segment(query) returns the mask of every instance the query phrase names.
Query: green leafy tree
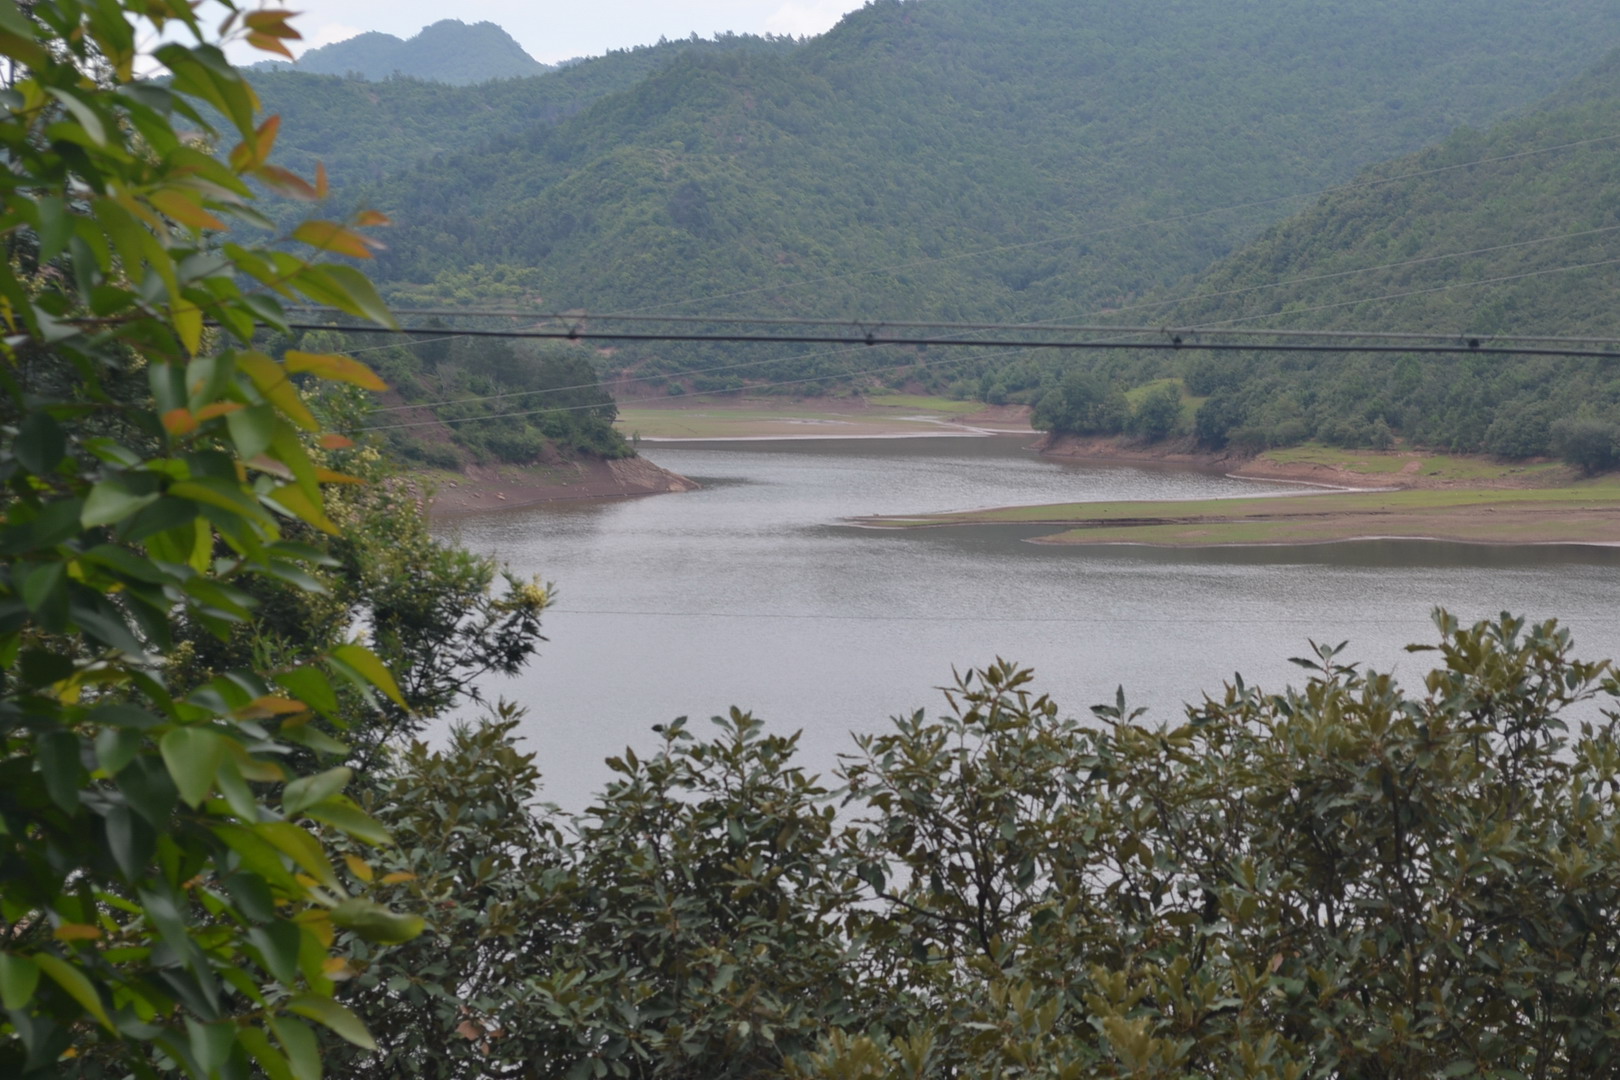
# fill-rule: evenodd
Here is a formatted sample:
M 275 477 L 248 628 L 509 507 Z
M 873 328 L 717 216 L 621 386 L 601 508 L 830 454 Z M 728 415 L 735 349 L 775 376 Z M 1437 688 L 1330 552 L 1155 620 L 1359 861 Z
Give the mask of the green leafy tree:
M 1180 385 L 1176 383 L 1166 383 L 1149 391 L 1136 406 L 1131 416 L 1130 429 L 1136 436 L 1151 442 L 1161 441 L 1177 433 L 1181 426 L 1182 398 Z
M 412 749 L 379 812 L 404 843 L 384 857 L 397 889 L 443 912 L 434 932 L 363 963 L 345 998 L 388 1040 L 382 1054 L 347 1051 L 354 1063 L 392 1076 L 877 1077 L 1023 1076 L 1057 1078 L 1593 1076 L 1613 1074 L 1620 1052 L 1613 1002 L 1620 991 L 1620 757 L 1610 665 L 1576 660 L 1566 630 L 1507 617 L 1466 627 L 1438 612 L 1437 664 L 1411 687 L 1343 660 L 1342 645 L 1313 648 L 1302 685 L 1273 694 L 1237 681 L 1167 723 L 1150 723 L 1120 695 L 1083 723 L 1034 690 L 1032 673 L 1004 661 L 957 679 L 937 720 L 918 713 L 858 742 L 841 769 L 844 804 L 792 762 L 796 743 L 733 711 L 706 740 L 674 722 L 654 755 L 614 758 L 615 779 L 580 819 L 530 817 L 538 775 L 511 743 L 511 720 L 458 733 L 444 750 Z
M 260 325 L 285 330 L 281 299 L 312 300 L 390 326 L 388 314 L 359 270 L 221 241 L 230 217 L 259 224 L 250 183 L 313 198 L 324 190 L 269 163 L 277 121 L 255 125 L 256 99 L 192 4 L 0 0 L 0 46 L 11 74 L 0 138 L 8 166 L 0 190 L 8 258 L 0 268 L 0 431 L 0 1006 L 0 1070 L 9 1075 L 149 1075 L 319 1077 L 318 1027 L 371 1046 L 365 1026 L 331 995 L 345 962 L 331 947 L 343 930 L 376 942 L 408 940 L 421 924 L 372 900 L 362 858 L 337 871 L 322 844 L 328 835 L 384 845 L 388 833 L 344 793 L 351 771 L 339 766 L 299 776 L 289 755 L 342 753 L 340 692 L 405 699 L 374 651 L 349 639 L 287 663 L 248 663 L 190 678 L 174 629 L 191 624 L 223 639 L 254 617 L 256 581 L 318 592 L 312 572 L 331 558 L 308 538 L 338 531 L 323 502 L 323 484 L 342 479 L 318 455 L 347 441 L 324 433 L 299 384 L 306 381 L 381 386 L 369 369 L 343 356 L 291 351 L 279 362 L 252 347 Z M 277 52 L 294 35 L 282 11 L 245 12 L 221 2 L 219 32 Z M 289 237 L 305 249 L 364 257 L 370 242 L 343 223 L 309 221 Z M 223 160 L 180 129 L 239 141 Z
M 1614 468 L 1620 461 L 1620 427 L 1609 421 L 1586 417 L 1559 421 L 1551 426 L 1551 442 L 1561 458 L 1590 475 Z

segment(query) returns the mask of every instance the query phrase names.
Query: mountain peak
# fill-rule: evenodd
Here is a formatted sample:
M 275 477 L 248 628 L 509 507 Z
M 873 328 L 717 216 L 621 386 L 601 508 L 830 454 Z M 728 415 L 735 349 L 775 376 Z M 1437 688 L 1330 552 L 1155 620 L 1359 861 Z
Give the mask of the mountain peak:
M 497 79 L 536 75 L 551 69 L 530 56 L 504 29 L 490 21 L 469 24 L 449 17 L 429 25 L 408 40 L 375 30 L 305 52 L 294 65 L 279 64 L 275 67 L 319 74 L 354 75 L 367 80 L 381 80 L 395 75 L 462 85 Z

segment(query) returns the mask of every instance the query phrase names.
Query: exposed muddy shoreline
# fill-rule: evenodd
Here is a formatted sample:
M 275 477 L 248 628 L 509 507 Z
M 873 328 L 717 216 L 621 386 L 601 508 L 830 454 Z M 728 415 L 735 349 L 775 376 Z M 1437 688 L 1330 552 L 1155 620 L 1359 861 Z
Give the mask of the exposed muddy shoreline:
M 425 492 L 428 512 L 435 517 L 504 510 L 556 502 L 633 497 L 694 490 L 699 484 L 639 457 L 614 460 L 588 460 L 555 464 L 470 466 L 462 473 L 440 472 L 418 476 L 419 489 Z

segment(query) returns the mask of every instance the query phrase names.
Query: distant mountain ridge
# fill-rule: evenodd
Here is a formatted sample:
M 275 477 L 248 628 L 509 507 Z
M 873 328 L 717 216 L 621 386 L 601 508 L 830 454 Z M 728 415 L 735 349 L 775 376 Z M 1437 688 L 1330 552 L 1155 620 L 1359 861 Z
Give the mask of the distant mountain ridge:
M 468 24 L 456 19 L 445 19 L 428 26 L 408 40 L 375 30 L 305 52 L 295 63 L 271 61 L 256 66 L 258 70 L 289 71 L 331 75 L 355 75 L 373 82 L 399 75 L 428 81 L 462 85 L 541 74 L 553 68 L 534 59 L 499 25 L 486 21 Z
M 1531 10 L 1515 0 L 1251 0 L 1135 6 L 1088 0 L 874 0 L 824 34 L 786 52 L 689 54 L 557 124 L 508 127 L 485 146 L 431 156 L 368 194 L 396 223 L 372 271 L 397 297 L 429 300 L 444 280 L 477 296 L 477 268 L 521 268 L 556 309 L 762 313 L 878 319 L 1071 319 L 1122 306 L 1207 267 L 1295 209 L 1288 200 L 1346 181 L 1371 164 L 1431 144 L 1461 127 L 1489 125 L 1529 108 L 1620 44 L 1620 6 L 1594 0 L 1558 0 Z M 612 367 L 706 391 L 695 370 L 722 365 L 718 349 L 621 346 Z M 834 361 L 784 360 L 726 377 L 748 382 L 845 376 L 853 363 L 895 365 L 888 352 Z

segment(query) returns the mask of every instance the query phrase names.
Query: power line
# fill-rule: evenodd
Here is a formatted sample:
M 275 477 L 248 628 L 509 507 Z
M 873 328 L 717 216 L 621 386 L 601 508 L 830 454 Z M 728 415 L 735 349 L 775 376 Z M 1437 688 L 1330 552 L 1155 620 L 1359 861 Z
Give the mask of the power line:
M 473 421 L 523 417 L 554 413 L 584 411 L 601 408 L 605 403 L 580 405 L 543 407 L 513 412 L 499 413 L 494 415 L 406 422 L 358 428 L 356 431 L 378 431 L 469 422 Z M 815 376 L 788 380 L 782 380 L 756 385 L 757 389 L 825 382 L 830 376 Z M 616 406 L 643 404 L 669 400 L 667 396 L 653 397 L 614 402 Z M 942 362 L 941 366 L 963 363 L 977 357 L 965 356 Z M 885 368 L 870 369 L 869 374 L 913 365 L 907 363 Z M 414 406 L 424 408 L 429 406 Z
M 1376 266 L 1266 283 L 1240 289 L 1129 306 L 1115 311 L 1141 310 L 1243 294 L 1273 288 L 1356 275 L 1383 269 L 1394 269 L 1447 259 L 1467 257 L 1537 244 L 1601 234 L 1617 230 L 1619 225 L 1544 237 L 1464 251 L 1395 262 Z M 1108 232 L 1121 228 L 1144 228 L 1217 212 L 1223 209 L 1240 209 L 1312 194 L 1321 195 L 1427 176 L 1475 166 L 1513 160 L 1601 143 L 1620 138 L 1619 134 L 1570 142 L 1548 147 L 1403 174 L 1398 176 L 1355 182 L 1308 193 L 1196 212 L 1190 215 L 1179 215 L 1157 221 L 1118 226 Z M 566 320 L 593 318 L 600 320 L 615 319 L 627 320 L 636 316 L 636 312 L 614 315 L 586 315 L 578 313 L 561 313 L 539 314 L 525 311 L 480 309 L 411 309 L 399 311 L 402 314 L 429 315 L 507 317 Z M 714 322 L 719 321 L 760 325 L 864 325 L 855 320 L 794 320 L 745 317 L 729 319 L 700 316 L 665 316 L 668 321 L 697 322 Z M 788 357 L 763 358 L 677 373 L 683 375 L 700 375 L 751 367 L 774 362 L 800 361 L 817 358 L 817 353 Z M 886 268 L 890 270 L 1021 248 L 1065 239 L 1058 237 L 965 253 Z M 1372 302 L 1479 284 L 1489 284 L 1515 280 L 1516 276 L 1508 276 L 1483 282 L 1465 283 L 1429 290 L 1418 290 L 1359 301 L 1351 301 L 1303 310 L 1312 311 L 1364 302 Z M 557 393 L 596 387 L 581 384 L 577 386 L 549 388 L 473 398 L 453 399 L 465 402 L 504 399 L 534 394 Z M 964 324 L 879 321 L 865 325 L 965 329 Z M 1021 327 L 1046 327 L 1059 320 L 1048 320 L 1035 324 L 983 324 L 988 329 L 1006 329 L 1016 325 Z M 1206 324 L 1199 327 L 1204 330 L 1229 323 L 1271 317 L 1262 315 Z M 428 342 L 421 341 L 368 347 L 354 351 L 374 351 L 392 347 L 404 347 Z M 884 272 L 884 267 L 818 279 L 824 281 L 870 273 Z M 466 332 L 445 335 L 429 340 L 438 341 L 453 340 L 457 337 L 487 336 Z M 390 406 L 377 410 L 381 412 L 429 406 L 436 403 L 420 403 L 416 405 Z M 1512 337 L 1517 341 L 1577 340 L 1545 337 Z M 756 289 L 709 298 L 724 299 L 770 289 Z M 833 356 L 848 354 L 846 349 L 835 349 L 819 355 Z M 657 306 L 664 307 L 693 302 L 689 299 Z M 322 310 L 304 306 L 292 306 L 289 310 Z M 646 377 L 631 376 L 632 381 L 647 381 Z M 1518 276 L 1533 276 L 1537 273 L 1558 272 L 1547 270 Z M 1110 328 L 1116 332 L 1131 332 L 1125 328 Z M 658 310 L 656 308 L 640 309 L 644 312 Z M 787 287 L 812 283 L 802 282 Z M 1594 339 L 1579 339 L 1591 343 Z M 1604 265 L 1596 262 L 1588 266 Z
M 756 620 L 867 622 L 960 623 L 961 615 L 883 615 L 819 613 L 774 613 L 613 609 L 590 610 L 576 609 L 549 609 L 547 615 L 564 615 L 618 617 L 700 618 Z M 975 614 L 973 622 L 982 623 L 1097 624 L 1095 616 L 1000 616 Z M 1314 625 L 1324 620 L 1303 617 L 1270 617 L 1243 619 L 1222 616 L 1222 625 Z M 1421 614 L 1414 612 L 1411 618 L 1334 618 L 1334 624 L 1386 626 L 1403 625 L 1410 621 L 1429 621 L 1426 611 Z M 1131 623 L 1179 626 L 1191 625 L 1208 626 L 1207 619 L 1150 619 L 1132 618 Z M 1560 625 L 1599 622 L 1597 618 L 1559 619 Z
M 1537 356 L 1575 358 L 1620 359 L 1620 352 L 1519 347 L 1493 347 L 1482 344 L 1414 345 L 1303 344 L 1240 342 L 1150 342 L 1082 341 L 1053 342 L 914 339 L 893 339 L 880 343 L 896 345 L 921 344 L 991 348 L 1082 350 L 1129 349 L 1168 351 L 1315 352 L 1336 354 L 1369 353 L 1517 356 Z M 380 431 L 453 424 L 598 409 L 605 403 L 538 408 L 477 416 L 416 421 L 361 427 L 357 431 Z M 824 382 L 833 376 L 824 375 L 759 384 L 756 389 Z M 696 340 L 777 341 L 790 339 L 708 335 Z M 695 338 L 640 335 L 642 340 L 691 340 Z M 668 397 L 642 399 L 616 403 L 622 405 L 663 400 Z M 604 334 L 603 338 L 618 339 L 627 335 Z M 856 339 L 841 339 L 849 343 L 857 343 Z M 810 340 L 826 341 L 834 339 L 819 338 Z
M 871 331 L 859 338 L 822 335 L 662 334 L 580 330 L 467 330 L 466 336 L 563 340 L 701 341 L 739 343 L 812 343 L 851 346 L 965 346 L 979 349 L 1056 350 L 1132 349 L 1158 351 L 1202 349 L 1207 351 L 1462 354 L 1612 359 L 1620 343 L 1610 339 L 1512 336 L 1479 337 L 1375 331 L 1308 331 L 1254 328 L 1245 333 L 1316 340 L 1395 340 L 1403 345 L 1280 343 L 1200 340 L 1205 335 L 1222 336 L 1239 332 L 1219 330 L 1218 324 L 1183 329 L 1105 326 L 1046 326 L 1038 324 L 999 324 L 1010 330 L 1045 330 L 1049 332 L 1097 332 L 1157 335 L 1166 340 L 1140 342 L 1108 341 L 973 340 L 955 338 L 879 338 Z M 489 415 L 371 426 L 361 430 L 388 430 L 586 410 L 603 407 L 599 404 L 529 409 Z M 1617 259 L 1399 293 L 1324 307 L 1371 302 L 1613 264 Z M 1602 349 L 1497 346 L 1489 343 L 1495 339 L 1595 345 Z M 822 382 L 833 376 L 824 375 L 758 384 L 757 389 Z M 970 333 L 998 329 L 998 324 L 958 324 Z M 346 329 L 325 324 L 292 324 L 291 329 Z M 408 328 L 402 334 L 435 334 L 440 331 Z M 405 407 L 424 408 L 457 402 L 449 400 Z M 903 364 L 868 370 L 868 374 L 912 365 Z M 642 317 L 622 316 L 625 321 L 642 321 Z
M 1054 333 L 1095 332 L 1155 335 L 1166 340 L 1140 341 L 1013 338 L 881 337 L 872 331 L 862 336 L 815 333 L 779 334 L 649 332 L 606 330 L 465 330 L 465 336 L 570 341 L 627 341 L 677 343 L 784 344 L 828 344 L 846 346 L 962 347 L 1071 350 L 1126 349 L 1158 350 L 1383 352 L 1476 353 L 1491 355 L 1530 355 L 1615 358 L 1620 340 L 1543 338 L 1539 341 L 1604 345 L 1605 349 L 1494 345 L 1493 340 L 1520 340 L 1512 335 L 1407 334 L 1390 332 L 1310 331 L 1256 328 L 1246 333 L 1275 337 L 1298 337 L 1307 341 L 1275 342 L 1204 340 L 1229 334 L 1213 324 L 1207 327 L 1007 327 L 1022 330 L 1043 329 Z M 1406 343 L 1386 345 L 1345 343 L 1315 344 L 1315 339 L 1387 339 Z M 290 329 L 364 329 L 323 324 L 289 322 Z M 1554 271 L 1532 272 L 1468 284 L 1490 284 Z M 1363 303 L 1436 290 L 1421 290 L 1345 303 Z M 1573 270 L 1620 263 L 1618 258 L 1559 270 Z M 408 328 L 393 332 L 409 335 L 420 332 Z M 973 326 L 971 332 L 987 332 L 992 328 Z
M 589 321 L 666 322 L 794 326 L 812 325 L 944 328 L 965 332 L 987 332 L 993 330 L 1047 330 L 1052 332 L 1175 333 L 1176 328 L 1062 324 L 1059 319 L 1035 323 L 1000 324 L 692 316 L 591 315 L 587 313 L 541 313 L 529 311 L 470 309 L 400 309 L 397 314 L 426 316 L 509 317 L 570 322 L 576 325 Z M 1620 225 L 1296 279 L 1287 279 L 1246 288 L 1119 309 L 1125 311 L 1242 294 L 1291 284 L 1298 284 L 1493 252 L 1542 243 L 1617 231 Z M 1609 265 L 1617 259 L 1553 268 L 1471 282 L 1464 282 L 1289 311 L 1243 317 L 1185 327 L 1179 332 L 1219 333 L 1218 327 L 1234 323 L 1504 282 L 1551 273 Z M 1473 335 L 1349 331 L 1255 330 L 1249 331 L 1304 336 L 1390 340 L 1447 341 L 1469 338 Z M 453 403 L 472 403 L 599 388 L 599 382 L 381 407 L 376 412 L 388 412 Z M 775 363 L 797 362 L 858 352 L 867 344 L 864 340 L 855 347 L 782 357 L 767 357 L 678 372 L 682 377 L 712 374 Z M 1487 340 L 1528 343 L 1610 345 L 1612 339 L 1550 335 L 1492 334 Z M 349 351 L 362 352 L 454 339 L 462 333 Z M 334 309 L 302 305 L 289 310 L 330 311 Z M 660 376 L 628 376 L 631 382 L 644 382 Z M 479 331 L 465 336 L 492 336 L 491 331 Z M 361 327 L 359 333 L 388 333 Z M 501 331 L 498 336 L 521 336 Z

